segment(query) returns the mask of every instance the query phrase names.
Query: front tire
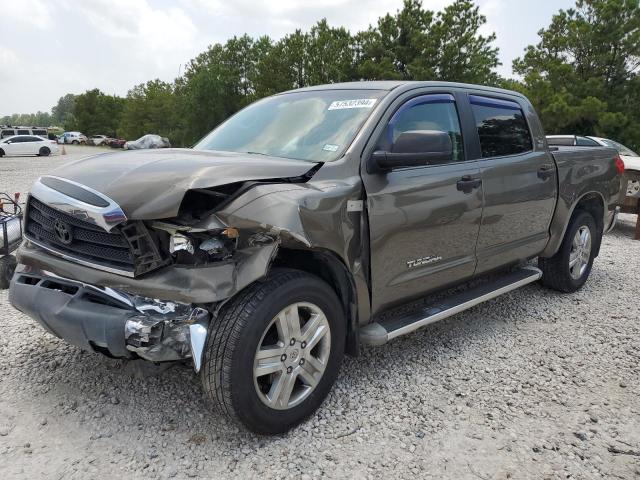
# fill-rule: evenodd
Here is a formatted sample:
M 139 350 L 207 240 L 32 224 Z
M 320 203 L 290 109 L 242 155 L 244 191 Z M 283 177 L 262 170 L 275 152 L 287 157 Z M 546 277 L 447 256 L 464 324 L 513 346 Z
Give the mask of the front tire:
M 5 154 L 4 150 L 0 149 L 0 158 L 2 158 Z
M 76 140 L 74 140 L 70 143 L 72 143 L 72 145 L 77 145 L 80 143 Z
M 595 257 L 595 249 L 597 242 L 597 230 L 595 221 L 592 215 L 585 211 L 576 211 L 570 222 L 559 250 L 552 258 L 538 258 L 538 266 L 543 271 L 542 284 L 556 290 L 568 293 L 574 292 L 581 288 L 588 279 Z
M 242 423 L 252 431 L 265 434 L 281 433 L 300 423 L 319 407 L 329 392 L 337 376 L 344 351 L 346 331 L 344 311 L 336 294 L 325 282 L 314 276 L 295 270 L 276 270 L 265 279 L 248 287 L 225 305 L 210 327 L 201 375 L 205 393 L 216 409 Z
M 39 151 L 39 152 L 38 156 L 43 156 L 45 157 L 50 155 L 50 149 L 47 147 L 41 147 Z

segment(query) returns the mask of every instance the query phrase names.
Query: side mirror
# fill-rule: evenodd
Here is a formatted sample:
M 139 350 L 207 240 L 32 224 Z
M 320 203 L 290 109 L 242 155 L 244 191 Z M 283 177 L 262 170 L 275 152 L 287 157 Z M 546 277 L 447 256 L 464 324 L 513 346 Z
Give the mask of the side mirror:
M 372 162 L 378 170 L 387 171 L 396 168 L 428 165 L 434 163 L 446 163 L 451 161 L 453 157 L 453 148 L 450 136 L 447 132 L 432 130 L 415 130 L 401 133 L 391 147 L 390 151 L 375 151 L 372 155 Z

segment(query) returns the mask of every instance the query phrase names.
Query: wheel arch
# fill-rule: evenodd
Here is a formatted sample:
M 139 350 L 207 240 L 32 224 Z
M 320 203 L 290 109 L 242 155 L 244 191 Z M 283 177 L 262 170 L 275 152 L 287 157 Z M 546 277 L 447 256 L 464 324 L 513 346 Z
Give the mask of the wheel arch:
M 598 257 L 604 230 L 604 220 L 605 204 L 604 199 L 600 193 L 596 192 L 591 192 L 582 196 L 575 206 L 570 217 L 571 218 L 579 211 L 585 211 L 591 214 L 595 221 L 597 230 L 596 235 L 596 244 L 594 250 L 594 256 Z
M 320 249 L 309 250 L 285 248 L 281 246 L 270 268 L 284 267 L 303 271 L 319 277 L 333 289 L 341 301 L 347 322 L 347 336 L 345 346 L 345 352 L 352 356 L 357 356 L 359 348 L 358 309 L 358 297 L 356 285 L 353 277 L 347 267 L 338 256 L 328 250 Z
M 595 257 L 599 254 L 604 226 L 605 200 L 602 194 L 597 191 L 589 191 L 581 195 L 573 204 L 567 214 L 562 216 L 565 218 L 561 234 L 552 239 L 540 256 L 545 257 L 552 257 L 559 249 L 569 224 L 571 220 L 575 215 L 577 211 L 587 211 L 592 215 L 596 223 L 597 230 L 595 250 Z

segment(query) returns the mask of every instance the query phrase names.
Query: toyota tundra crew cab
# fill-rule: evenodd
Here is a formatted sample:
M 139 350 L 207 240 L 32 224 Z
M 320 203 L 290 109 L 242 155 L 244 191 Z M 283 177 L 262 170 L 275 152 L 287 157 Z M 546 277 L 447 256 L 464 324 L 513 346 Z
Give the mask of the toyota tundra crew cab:
M 304 88 L 260 100 L 228 119 L 192 148 L 106 153 L 66 165 L 38 179 L 31 189 L 25 213 L 25 241 L 18 254 L 19 263 L 10 285 L 10 302 L 55 335 L 79 347 L 117 358 L 192 362 L 211 404 L 256 432 L 277 433 L 297 424 L 319 407 L 336 378 L 344 353 L 356 355 L 361 344 L 377 345 L 534 281 L 563 292 L 574 292 L 587 281 L 604 232 L 613 225 L 624 165 L 613 148 L 548 148 L 540 121 L 528 100 L 519 93 L 494 88 L 439 82 L 360 82 Z

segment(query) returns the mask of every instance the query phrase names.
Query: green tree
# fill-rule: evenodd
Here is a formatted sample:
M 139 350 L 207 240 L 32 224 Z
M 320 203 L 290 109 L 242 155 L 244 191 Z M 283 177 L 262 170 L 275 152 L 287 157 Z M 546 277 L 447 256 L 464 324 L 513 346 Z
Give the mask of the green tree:
M 304 85 L 313 85 L 349 81 L 355 77 L 355 49 L 352 37 L 344 27 L 336 28 L 330 27 L 325 18 L 311 28 L 305 39 L 306 55 L 304 55 Z
M 52 121 L 58 126 L 60 126 L 66 129 L 72 129 L 75 122 L 75 119 L 73 115 L 75 104 L 75 95 L 70 93 L 59 98 L 58 102 L 52 109 Z
M 467 0 L 457 0 L 438 13 L 424 9 L 420 0 L 405 0 L 403 8 L 394 15 L 388 14 L 378 20 L 378 25 L 356 35 L 358 56 L 358 73 L 364 79 L 440 80 L 494 84 L 499 80 L 494 69 L 499 65 L 498 49 L 492 46 L 495 39 L 494 33 L 486 37 L 480 34 L 480 28 L 486 23 L 486 19 L 472 2 Z
M 128 92 L 124 106 L 118 130 L 118 135 L 128 139 L 136 139 L 145 134 L 153 133 L 168 137 L 172 142 L 176 142 L 179 135 L 180 121 L 176 113 L 177 98 L 174 92 L 174 85 L 157 79 L 136 86 Z
M 184 77 L 177 86 L 177 90 L 180 96 L 180 110 L 183 116 L 185 132 L 182 141 L 186 144 L 191 144 L 201 137 L 211 129 L 240 108 L 238 93 L 241 89 L 239 80 L 228 67 L 226 47 L 220 44 L 215 44 L 199 55 L 189 63 L 185 71 Z
M 3 117 L 0 118 L 0 124 L 4 125 L 21 126 L 34 126 L 47 127 L 52 125 L 52 120 L 51 113 L 39 111 L 34 114 L 14 114 Z
M 87 135 L 101 134 L 114 135 L 119 124 L 124 105 L 124 98 L 104 94 L 97 88 L 76 96 L 73 113 L 75 120 L 75 128 Z
M 549 133 L 570 133 L 611 137 L 636 148 L 640 147 L 640 110 L 630 107 L 640 100 L 638 72 L 640 65 L 640 10 L 638 0 L 578 0 L 575 8 L 560 11 L 553 17 L 550 26 L 539 31 L 540 42 L 534 46 L 528 46 L 523 57 L 515 60 L 513 65 L 514 71 L 523 77 L 524 91 L 536 106 Z

